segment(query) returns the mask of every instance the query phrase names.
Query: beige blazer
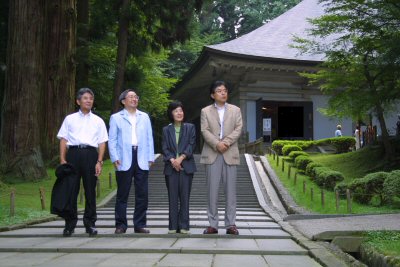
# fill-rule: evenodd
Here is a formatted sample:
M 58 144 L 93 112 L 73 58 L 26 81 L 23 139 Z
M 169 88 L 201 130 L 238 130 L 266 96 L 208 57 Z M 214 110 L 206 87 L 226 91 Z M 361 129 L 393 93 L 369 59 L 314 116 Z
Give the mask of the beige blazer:
M 224 131 L 222 140 L 220 140 L 220 135 L 221 127 L 217 109 L 214 104 L 207 106 L 201 110 L 201 132 L 204 139 L 204 144 L 202 150 L 200 163 L 205 164 L 212 164 L 215 160 L 219 152 L 216 150 L 217 143 L 221 141 L 229 145 L 229 149 L 223 153 L 224 160 L 229 165 L 240 165 L 238 144 L 237 142 L 241 134 L 242 128 L 242 118 L 240 108 L 234 105 L 227 103 L 223 121 L 224 125 Z

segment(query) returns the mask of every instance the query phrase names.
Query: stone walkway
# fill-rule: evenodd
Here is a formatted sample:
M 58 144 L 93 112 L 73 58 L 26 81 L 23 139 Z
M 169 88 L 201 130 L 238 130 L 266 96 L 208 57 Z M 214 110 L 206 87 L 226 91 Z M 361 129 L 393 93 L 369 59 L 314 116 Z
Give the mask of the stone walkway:
M 61 219 L 29 226 L 22 229 L 0 233 L 0 266 L 89 266 L 280 266 L 345 266 L 344 262 L 337 258 L 323 247 L 299 234 L 291 225 L 284 221 L 265 198 L 265 185 L 260 184 L 260 177 L 254 169 L 248 169 L 246 163 L 254 168 L 255 164 L 249 156 L 242 158 L 242 164 L 238 170 L 238 202 L 237 225 L 240 232 L 239 236 L 226 235 L 222 224 L 218 235 L 203 235 L 202 232 L 208 224 L 206 213 L 206 204 L 205 177 L 203 167 L 199 165 L 199 171 L 195 176 L 191 198 L 191 235 L 167 234 L 168 225 L 167 193 L 162 172 L 162 163 L 159 159 L 150 173 L 150 204 L 148 214 L 148 227 L 152 233 L 148 235 L 134 234 L 132 227 L 123 235 L 114 235 L 114 220 L 113 199 L 106 206 L 98 209 L 98 220 L 96 224 L 99 234 L 95 237 L 89 237 L 85 234 L 81 218 L 72 237 L 63 238 L 61 234 L 65 223 Z M 223 203 L 221 203 L 220 222 L 223 222 Z M 128 213 L 132 219 L 133 209 L 129 208 Z

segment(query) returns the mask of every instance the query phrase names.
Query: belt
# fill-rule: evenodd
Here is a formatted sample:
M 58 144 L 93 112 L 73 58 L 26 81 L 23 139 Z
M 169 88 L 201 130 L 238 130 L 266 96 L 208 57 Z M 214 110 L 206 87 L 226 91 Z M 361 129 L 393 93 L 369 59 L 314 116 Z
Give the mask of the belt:
M 79 145 L 75 145 L 67 147 L 70 149 L 95 149 L 97 148 L 92 146 L 81 144 Z
M 133 151 L 134 150 L 137 150 L 138 148 L 138 146 L 132 146 Z

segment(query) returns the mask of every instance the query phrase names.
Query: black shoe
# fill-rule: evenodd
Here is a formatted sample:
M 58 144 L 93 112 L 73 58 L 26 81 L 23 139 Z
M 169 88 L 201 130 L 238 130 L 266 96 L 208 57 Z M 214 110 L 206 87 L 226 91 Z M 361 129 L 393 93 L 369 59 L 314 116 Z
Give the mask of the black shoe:
M 96 228 L 94 227 L 86 227 L 86 233 L 90 234 L 88 235 L 91 236 L 96 236 L 98 232 Z
M 126 231 L 126 229 L 119 227 L 117 227 L 115 231 L 115 234 L 124 234 Z
M 63 236 L 65 237 L 69 237 L 73 234 L 71 233 L 74 233 L 74 229 L 70 229 L 66 228 L 63 230 Z

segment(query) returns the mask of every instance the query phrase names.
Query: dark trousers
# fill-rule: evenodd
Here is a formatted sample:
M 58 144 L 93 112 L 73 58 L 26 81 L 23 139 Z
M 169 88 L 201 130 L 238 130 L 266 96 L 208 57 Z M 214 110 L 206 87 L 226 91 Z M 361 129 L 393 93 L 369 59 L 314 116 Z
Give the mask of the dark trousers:
M 165 177 L 168 191 L 169 205 L 169 230 L 181 230 L 179 229 L 189 230 L 190 225 L 189 216 L 189 201 L 192 183 L 193 178 L 193 174 L 187 174 L 183 171 L 178 172 L 174 170 L 171 175 Z
M 127 229 L 128 225 L 126 211 L 127 213 L 127 203 L 133 177 L 135 189 L 135 207 L 133 221 L 135 228 L 142 228 L 146 227 L 146 214 L 148 206 L 148 171 L 140 169 L 137 162 L 137 149 L 132 148 L 132 163 L 130 169 L 126 171 L 116 171 L 117 188 L 117 192 L 115 208 L 115 213 L 116 227 L 118 228 Z
M 78 220 L 77 213 L 77 200 L 80 188 L 80 181 L 82 176 L 83 185 L 85 194 L 85 209 L 83 219 L 84 227 L 94 227 L 97 219 L 96 208 L 96 188 L 97 178 L 95 175 L 95 166 L 97 162 L 98 154 L 97 150 L 94 148 L 72 148 L 67 151 L 66 159 L 75 169 L 78 175 L 74 176 L 72 197 L 73 209 L 72 214 L 68 217 L 64 218 L 66 223 L 65 227 L 71 230 L 75 228 Z

